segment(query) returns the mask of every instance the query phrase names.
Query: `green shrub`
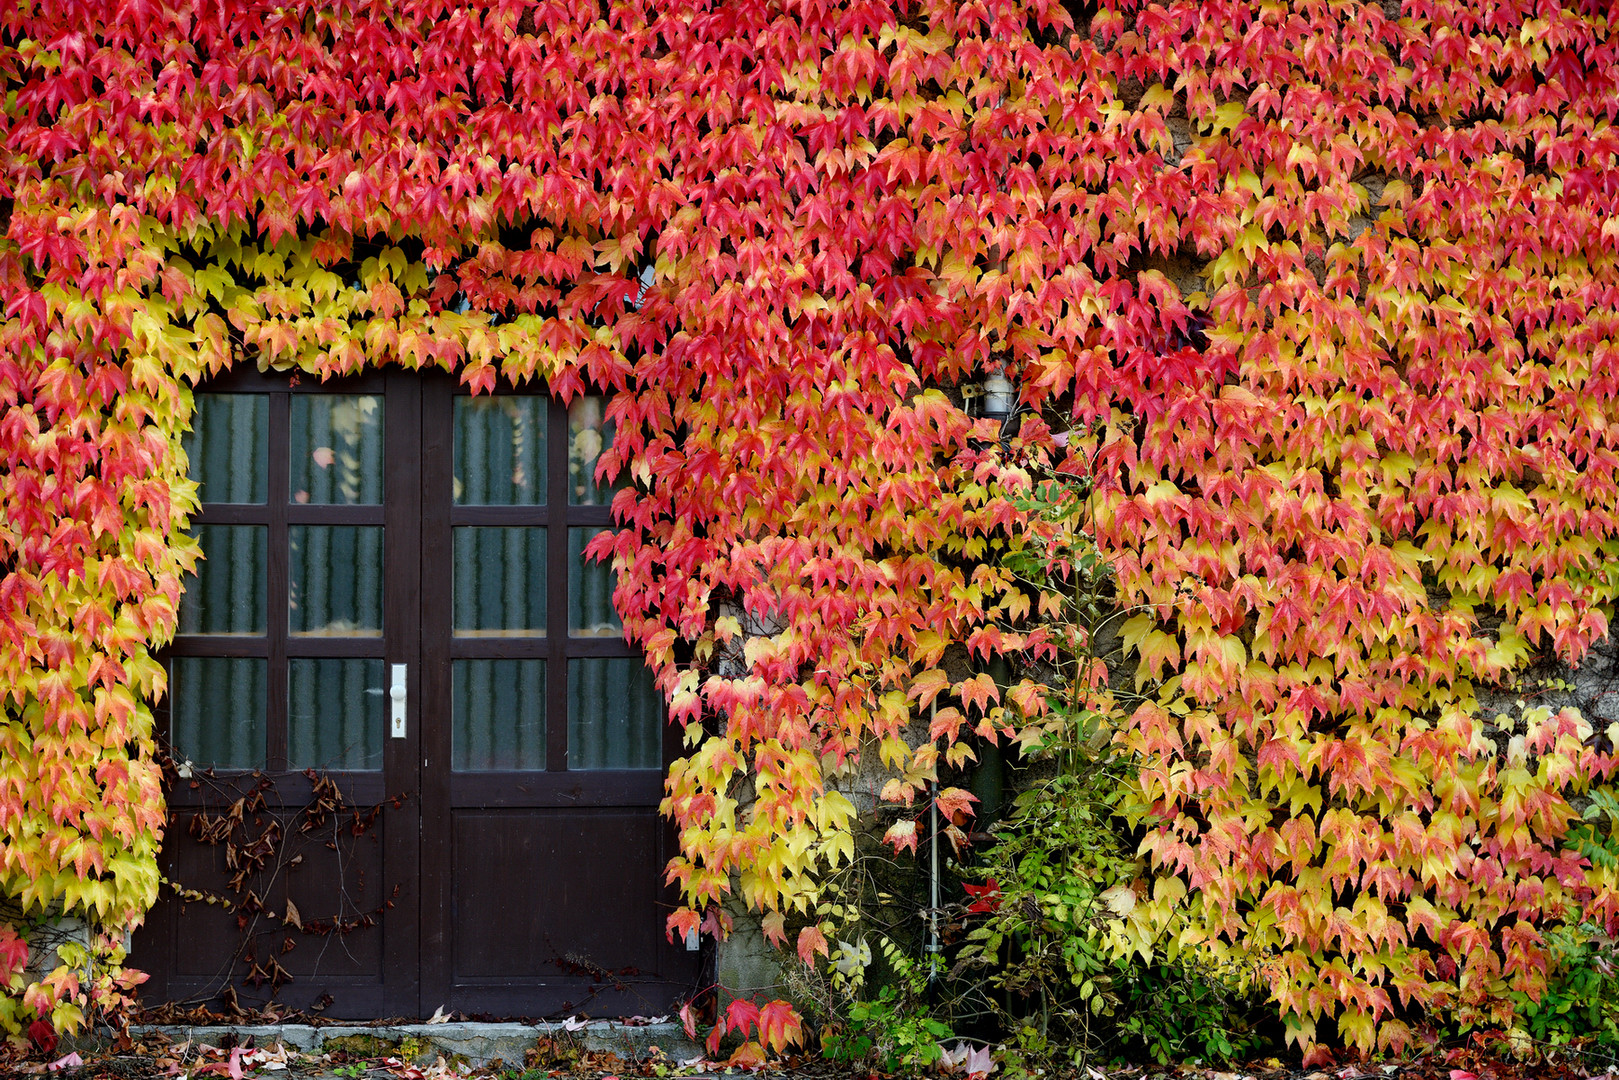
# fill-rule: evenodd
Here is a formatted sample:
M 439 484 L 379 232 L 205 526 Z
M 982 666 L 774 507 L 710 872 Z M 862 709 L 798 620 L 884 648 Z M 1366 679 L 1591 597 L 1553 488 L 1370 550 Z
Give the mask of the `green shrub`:
M 831 1061 L 872 1067 L 886 1073 L 913 1073 L 929 1069 L 942 1058 L 943 1042 L 953 1037 L 949 1025 L 930 1015 L 927 1001 L 928 983 L 926 966 L 913 959 L 887 934 L 877 933 L 878 949 L 872 950 L 864 933 L 853 941 L 838 941 L 824 970 L 802 968 L 791 989 L 819 1024 L 822 1054 Z M 822 914 L 836 916 L 851 933 L 861 923 L 862 915 L 850 906 L 836 903 L 823 906 Z
M 1546 988 L 1537 1002 L 1521 992 L 1514 993 L 1521 1030 L 1537 1043 L 1559 1045 L 1588 1038 L 1603 1046 L 1619 1046 L 1619 969 L 1614 966 L 1619 959 L 1613 940 L 1591 923 L 1575 927 L 1565 925 L 1551 927 L 1545 934 L 1553 961 Z
M 1079 1065 L 1092 1058 L 1226 1061 L 1252 1055 L 1265 1047 L 1269 1037 L 1255 1018 L 1265 1014 L 1260 1001 L 1222 973 L 1202 969 L 1189 959 L 1143 961 L 1139 955 L 1122 956 L 1107 932 L 1129 907 L 1137 869 L 1128 838 L 1118 831 L 1117 803 L 1128 782 L 1127 763 L 1107 752 L 1087 752 L 1091 739 L 1081 737 L 1065 746 L 1063 771 L 1017 796 L 1011 814 L 994 828 L 994 843 L 982 853 L 972 873 L 995 891 L 969 890 L 966 943 L 956 955 L 955 981 L 982 980 L 987 1002 L 1008 1042 L 1009 1064 L 1032 1068 L 1058 1060 Z

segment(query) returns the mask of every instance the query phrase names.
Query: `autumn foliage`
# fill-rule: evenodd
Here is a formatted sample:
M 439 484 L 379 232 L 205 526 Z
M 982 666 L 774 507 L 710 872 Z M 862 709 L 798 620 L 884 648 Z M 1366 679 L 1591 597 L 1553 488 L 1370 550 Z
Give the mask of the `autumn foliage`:
M 819 871 L 849 856 L 852 805 L 826 785 L 846 759 L 878 755 L 894 776 L 884 796 L 909 802 L 976 737 L 1011 736 L 1045 710 L 1039 683 L 946 675 L 946 650 L 1037 659 L 1048 646 L 1032 596 L 996 560 L 1010 546 L 1044 542 L 1012 501 L 1034 470 L 1088 477 L 1085 529 L 1110 563 L 1137 673 L 1114 697 L 1122 743 L 1139 754 L 1144 879 L 1126 938 L 1254 960 L 1296 1037 L 1399 1045 L 1426 1021 L 1501 1022 L 1545 981 L 1544 928 L 1567 919 L 1619 923 L 1619 881 L 1565 841 L 1577 798 L 1610 778 L 1615 741 L 1575 714 L 1480 715 L 1479 698 L 1544 656 L 1576 661 L 1607 635 L 1619 550 L 1619 49 L 1600 0 L 1073 3 L 1009 0 L 191 2 L 28 0 L 0 12 L 0 313 L 0 889 L 30 910 L 67 910 L 120 933 L 153 902 L 162 816 L 149 705 L 166 686 L 154 653 L 173 633 L 195 495 L 179 448 L 196 380 L 240 362 L 332 375 L 380 364 L 454 369 L 469 386 L 541 378 L 559 395 L 611 387 L 618 439 L 607 464 L 637 481 L 614 502 L 623 529 L 597 546 L 622 572 L 616 601 L 689 739 L 667 789 L 683 852 L 668 868 L 690 905 L 671 924 L 721 929 L 717 901 L 734 889 L 767 913 L 807 902 Z M 126 975 L 83 986 L 66 966 L 25 987 L 22 942 L 0 925 L 1 1025 L 116 1003 Z M 1029 408 L 1014 439 L 963 413 L 955 388 L 995 370 L 1014 377 Z M 905 735 L 937 703 L 928 740 Z

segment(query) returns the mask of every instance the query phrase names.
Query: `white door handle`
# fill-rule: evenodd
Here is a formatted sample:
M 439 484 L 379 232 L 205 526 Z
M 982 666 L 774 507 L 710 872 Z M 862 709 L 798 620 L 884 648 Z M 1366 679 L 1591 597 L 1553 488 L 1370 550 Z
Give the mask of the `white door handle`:
M 408 664 L 396 663 L 391 665 L 391 683 L 389 694 L 391 705 L 391 735 L 395 738 L 406 738 L 406 709 Z

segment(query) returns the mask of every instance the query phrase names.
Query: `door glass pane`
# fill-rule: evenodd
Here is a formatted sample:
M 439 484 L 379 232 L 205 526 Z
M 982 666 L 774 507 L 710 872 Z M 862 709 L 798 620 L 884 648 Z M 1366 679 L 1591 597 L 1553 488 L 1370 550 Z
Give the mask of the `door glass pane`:
M 454 631 L 465 636 L 496 636 L 545 631 L 547 598 L 546 529 L 539 527 L 459 527 L 453 530 L 453 583 Z
M 382 630 L 383 529 L 379 526 L 296 526 L 288 526 L 289 556 L 289 631 L 293 634 L 335 636 L 379 637 Z
M 604 419 L 607 398 L 599 396 L 586 396 L 574 400 L 569 407 L 569 502 L 578 505 L 601 505 L 610 503 L 614 492 L 625 485 L 623 471 L 614 483 L 600 483 L 596 477 L 596 468 L 602 452 L 613 443 L 613 424 Z
M 545 768 L 546 748 L 545 701 L 545 661 L 534 659 L 504 660 L 472 659 L 452 661 L 452 768 L 457 771 L 540 770 Z
M 267 527 L 251 525 L 201 525 L 195 531 L 205 557 L 197 563 L 197 576 L 187 576 L 179 610 L 179 632 L 185 634 L 262 634 L 266 633 Z
M 290 499 L 299 504 L 381 504 L 383 500 L 383 413 L 381 397 L 375 395 L 293 394 L 289 405 Z
M 182 436 L 182 445 L 188 460 L 188 476 L 200 484 L 200 500 L 207 503 L 262 504 L 268 500 L 268 395 L 259 394 L 196 393 L 191 431 Z
M 176 760 L 192 762 L 201 768 L 255 769 L 266 764 L 266 681 L 267 661 L 262 658 L 216 658 L 176 657 L 172 662 L 171 701 L 171 734 Z
M 592 658 L 568 660 L 568 769 L 573 770 L 614 769 L 660 769 L 662 700 L 651 674 L 640 658 Z
M 596 534 L 610 530 L 598 528 L 569 528 L 569 634 L 578 637 L 622 637 L 622 624 L 612 602 L 614 575 L 611 563 L 586 560 L 584 548 Z
M 529 394 L 454 398 L 454 503 L 464 505 L 540 505 L 546 502 L 546 415 L 549 399 Z
M 291 769 L 376 770 L 382 767 L 385 708 L 388 691 L 384 661 L 377 659 L 292 659 L 288 661 L 289 706 L 288 711 L 288 762 Z

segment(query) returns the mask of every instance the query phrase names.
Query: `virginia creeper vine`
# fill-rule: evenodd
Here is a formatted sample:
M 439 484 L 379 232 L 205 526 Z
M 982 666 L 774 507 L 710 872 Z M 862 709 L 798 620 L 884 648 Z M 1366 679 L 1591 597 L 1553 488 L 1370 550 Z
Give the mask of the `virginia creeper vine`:
M 644 648 L 691 750 L 671 771 L 665 809 L 681 829 L 679 931 L 734 887 L 767 913 L 807 904 L 819 871 L 850 857 L 850 804 L 825 786 L 838 762 L 875 751 L 894 773 L 886 797 L 913 799 L 969 733 L 1011 735 L 1043 711 L 1041 686 L 945 675 L 945 649 L 1037 658 L 1050 641 L 1017 628 L 1037 604 L 995 560 L 1007 545 L 1042 542 L 1012 503 L 1031 460 L 1089 476 L 1088 529 L 1115 572 L 1141 704 L 1116 702 L 1122 742 L 1141 755 L 1142 899 L 1121 938 L 1146 948 L 1174 915 L 1177 947 L 1256 957 L 1296 1037 L 1400 1045 L 1430 1019 L 1509 1020 L 1511 992 L 1544 984 L 1543 927 L 1569 917 L 1619 921 L 1619 882 L 1564 843 L 1576 797 L 1611 777 L 1614 739 L 1573 714 L 1519 716 L 1487 727 L 1477 701 L 1544 653 L 1575 662 L 1605 634 L 1617 588 L 1619 54 L 1599 0 L 1298 1 L 808 0 L 507 0 L 204 4 L 182 0 L 23 0 L 0 14 L 0 312 L 0 888 L 27 908 L 85 914 L 113 934 L 95 986 L 64 967 L 26 986 L 24 942 L 0 926 L 0 1025 L 14 1034 L 39 1014 L 66 1026 L 127 990 L 114 941 L 152 903 L 163 818 L 148 706 L 166 687 L 153 652 L 172 635 L 196 497 L 179 450 L 196 380 L 240 362 L 332 375 L 381 364 L 452 369 L 471 387 L 540 378 L 558 395 L 609 388 L 619 437 L 606 465 L 638 481 L 614 503 L 623 528 L 595 547 L 618 566 L 625 631 Z M 944 391 L 995 370 L 1014 376 L 1033 412 L 1007 449 Z M 706 665 L 742 633 L 723 601 L 785 628 L 743 641 L 747 675 L 721 678 Z M 938 702 L 929 742 L 907 743 L 906 726 Z

